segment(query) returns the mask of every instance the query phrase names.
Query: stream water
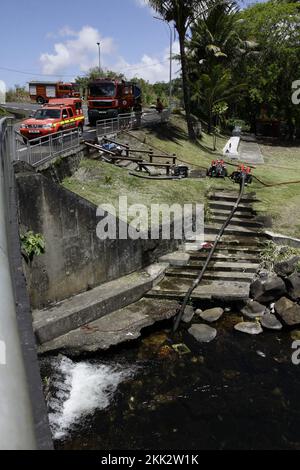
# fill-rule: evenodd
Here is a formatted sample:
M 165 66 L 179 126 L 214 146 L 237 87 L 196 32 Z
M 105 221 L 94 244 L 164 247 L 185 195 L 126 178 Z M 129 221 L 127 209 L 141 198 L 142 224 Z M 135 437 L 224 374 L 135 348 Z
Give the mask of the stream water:
M 131 450 L 144 449 L 184 449 L 188 450 L 217 449 L 300 449 L 300 366 L 292 365 L 291 358 L 293 352 L 291 332 L 267 332 L 257 337 L 249 336 L 233 331 L 233 325 L 241 318 L 231 313 L 217 324 L 218 336 L 211 344 L 199 345 L 184 328 L 172 339 L 168 324 L 161 325 L 159 330 L 149 330 L 143 338 L 103 354 L 72 360 L 63 356 L 42 358 L 42 375 L 50 380 L 48 390 L 49 418 L 57 449 Z M 171 345 L 184 343 L 190 351 L 184 354 L 175 352 Z

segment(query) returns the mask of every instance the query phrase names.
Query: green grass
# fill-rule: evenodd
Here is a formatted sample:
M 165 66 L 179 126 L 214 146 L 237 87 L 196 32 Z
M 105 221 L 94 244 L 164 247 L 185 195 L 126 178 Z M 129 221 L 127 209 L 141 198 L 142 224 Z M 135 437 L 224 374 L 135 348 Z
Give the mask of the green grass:
M 119 196 L 128 196 L 128 204 L 140 203 L 149 207 L 151 204 L 160 203 L 172 204 L 177 203 L 181 204 L 195 202 L 204 203 L 206 194 L 213 188 L 234 187 L 231 182 L 205 179 L 192 179 L 176 181 L 162 181 L 141 179 L 129 175 L 127 170 L 102 162 L 90 160 L 83 160 L 78 172 L 70 178 L 65 179 L 63 183 L 65 187 L 98 205 L 110 203 L 118 207 Z M 226 138 L 218 138 L 218 152 L 212 152 L 212 137 L 207 135 L 196 145 L 188 142 L 183 119 L 177 116 L 172 118 L 172 127 L 160 130 L 158 134 L 149 130 L 132 133 L 140 139 L 147 142 L 145 148 L 153 147 L 169 153 L 176 153 L 178 158 L 188 162 L 191 166 L 207 168 L 212 159 L 221 157 L 220 151 L 224 147 Z M 140 144 L 134 139 L 130 139 L 134 143 Z M 124 137 L 123 141 L 129 139 Z
M 114 204 L 117 208 L 119 196 L 127 195 L 129 204 L 140 203 L 149 206 L 154 203 L 180 204 L 196 202 L 204 203 L 209 192 L 218 189 L 239 189 L 230 180 L 192 179 L 177 181 L 159 181 L 140 179 L 129 175 L 127 169 L 122 169 L 106 163 L 89 160 L 83 160 L 77 173 L 63 182 L 65 187 L 86 198 L 97 205 L 108 203 Z M 172 116 L 171 125 L 157 129 L 132 132 L 139 140 L 145 143 L 145 147 L 176 154 L 180 162 L 186 162 L 193 168 L 208 168 L 212 159 L 220 158 L 222 149 L 228 137 L 218 137 L 216 153 L 212 151 L 212 136 L 204 134 L 203 139 L 196 144 L 188 142 L 185 123 L 183 118 L 179 116 Z M 300 184 L 287 185 L 268 188 L 255 181 L 249 190 L 256 192 L 261 202 L 254 206 L 259 213 L 272 216 L 274 231 L 300 238 Z M 300 179 L 300 147 L 285 147 L 265 145 L 260 146 L 265 159 L 265 164 L 259 166 L 252 172 L 260 179 L 271 184 Z M 130 141 L 131 145 L 138 147 L 142 144 L 136 139 L 123 136 L 123 142 Z M 234 167 L 229 167 L 229 171 L 233 171 Z
M 4 109 L 0 107 L 0 118 L 2 118 L 8 115 L 7 111 Z
M 300 184 L 294 184 L 270 187 L 271 188 L 264 187 L 259 183 L 254 180 L 253 188 L 261 202 L 254 207 L 261 213 L 271 215 L 273 222 L 273 230 L 292 236 L 300 238 Z M 283 182 L 300 180 L 300 147 L 285 147 L 279 146 L 261 145 L 261 149 L 265 159 L 265 164 L 257 167 L 253 174 L 266 183 L 273 184 L 277 184 Z

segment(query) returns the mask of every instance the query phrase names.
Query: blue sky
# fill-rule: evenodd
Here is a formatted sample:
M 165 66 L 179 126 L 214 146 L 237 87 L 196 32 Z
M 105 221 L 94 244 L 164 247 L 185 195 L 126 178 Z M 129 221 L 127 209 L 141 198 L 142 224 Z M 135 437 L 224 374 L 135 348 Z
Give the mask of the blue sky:
M 151 12 L 148 7 L 143 6 L 143 0 L 53 0 L 49 1 L 33 0 L 1 0 L 0 55 L 0 78 L 9 86 L 16 84 L 23 84 L 32 79 L 52 80 L 61 79 L 69 81 L 79 74 L 83 74 L 89 67 L 98 65 L 97 41 L 101 42 L 101 60 L 104 67 L 124 72 L 127 76 L 139 75 L 150 81 L 168 80 L 168 55 L 169 33 L 166 25 L 153 19 Z M 1 68 L 13 69 L 17 71 L 2 70 Z M 23 75 L 15 71 L 29 72 Z M 174 50 L 179 46 L 175 42 Z M 254 3 L 247 0 L 243 3 Z

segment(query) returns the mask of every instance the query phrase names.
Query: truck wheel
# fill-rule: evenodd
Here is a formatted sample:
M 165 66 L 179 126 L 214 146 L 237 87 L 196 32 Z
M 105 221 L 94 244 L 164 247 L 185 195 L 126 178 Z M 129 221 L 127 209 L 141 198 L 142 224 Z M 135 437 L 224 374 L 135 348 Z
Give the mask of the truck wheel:
M 40 96 L 37 98 L 37 103 L 43 105 L 45 102 L 44 98 Z

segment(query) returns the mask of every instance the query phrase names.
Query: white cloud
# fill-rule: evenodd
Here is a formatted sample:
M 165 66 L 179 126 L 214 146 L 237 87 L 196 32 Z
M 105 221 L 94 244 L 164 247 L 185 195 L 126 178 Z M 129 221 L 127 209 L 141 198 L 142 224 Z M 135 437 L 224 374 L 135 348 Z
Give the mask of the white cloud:
M 147 7 L 148 5 L 148 4 L 147 0 L 135 0 L 135 2 L 138 6 L 143 7 Z
M 44 74 L 59 74 L 65 71 L 69 67 L 77 66 L 81 72 L 86 71 L 91 67 L 98 65 L 98 55 L 97 42 L 101 42 L 101 54 L 105 55 L 113 53 L 115 51 L 115 47 L 113 39 L 108 37 L 106 38 L 101 36 L 98 30 L 90 26 L 84 26 L 81 30 L 76 32 L 67 27 L 63 28 L 59 33 L 60 36 L 69 38 L 62 42 L 57 42 L 54 46 L 54 53 L 45 53 L 41 54 L 40 59 L 42 66 L 42 70 Z
M 87 72 L 90 68 L 98 65 L 98 53 L 97 42 L 101 42 L 101 49 L 102 63 L 106 67 L 117 72 L 121 72 L 130 79 L 135 76 L 143 78 L 151 83 L 158 81 L 169 81 L 169 49 L 168 47 L 159 54 L 151 55 L 145 52 L 140 59 L 135 62 L 130 62 L 127 57 L 117 56 L 117 48 L 113 39 L 108 37 L 103 37 L 98 30 L 90 26 L 83 26 L 80 31 L 74 31 L 70 27 L 66 26 L 58 32 L 56 37 L 64 38 L 54 44 L 54 51 L 41 54 L 40 59 L 43 73 L 51 75 L 64 75 L 64 73 L 69 73 L 69 68 L 78 69 L 77 75 Z M 180 68 L 178 61 L 173 61 L 173 77 L 178 76 L 178 71 Z M 179 45 L 177 40 L 173 45 L 173 54 L 179 54 Z
M 152 83 L 159 81 L 169 81 L 169 61 L 170 53 L 169 48 L 166 48 L 160 56 L 151 56 L 147 54 L 143 55 L 140 61 L 131 64 L 122 57 L 120 57 L 117 63 L 112 68 L 113 70 L 124 73 L 124 75 L 130 79 L 135 76 L 140 77 Z M 178 61 L 173 60 L 173 78 L 178 77 L 180 68 Z M 173 45 L 173 54 L 179 54 L 179 44 L 177 40 Z

